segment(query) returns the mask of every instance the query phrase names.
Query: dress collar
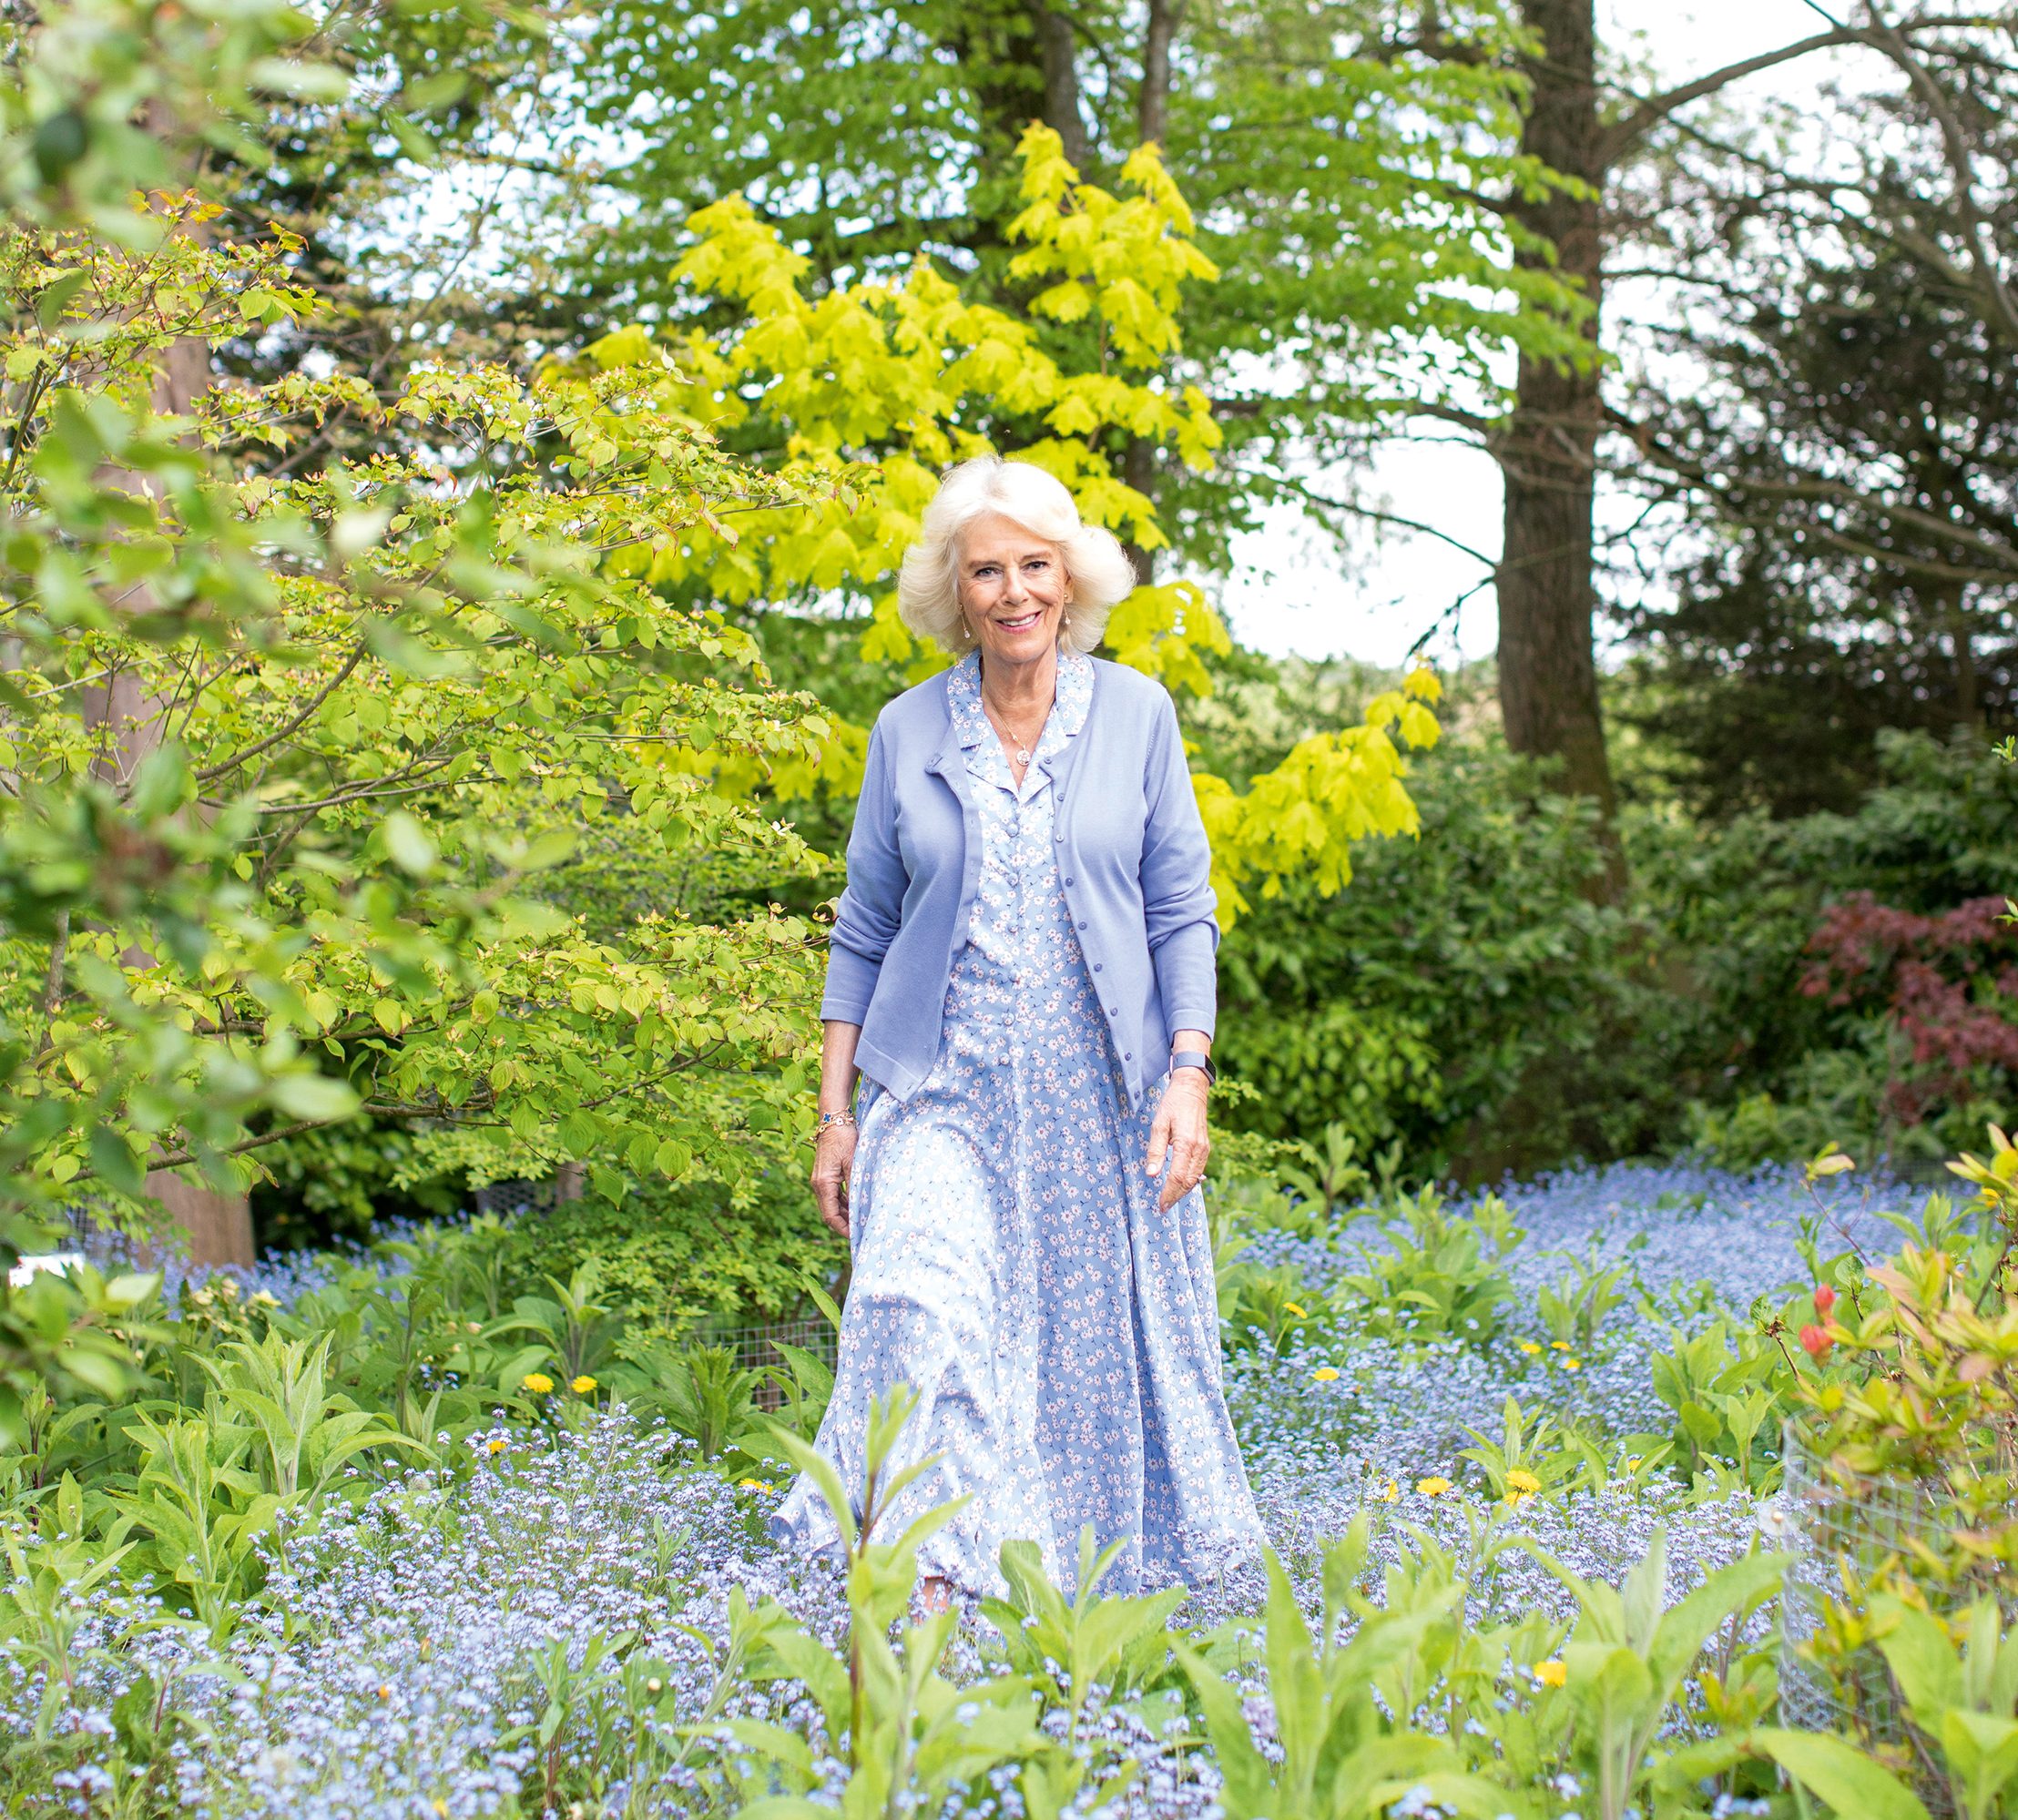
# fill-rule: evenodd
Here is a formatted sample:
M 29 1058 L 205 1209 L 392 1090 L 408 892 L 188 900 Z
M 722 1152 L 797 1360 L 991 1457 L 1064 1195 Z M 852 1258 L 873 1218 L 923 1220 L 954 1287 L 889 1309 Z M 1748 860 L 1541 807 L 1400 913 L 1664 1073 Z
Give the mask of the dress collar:
M 1093 685 L 1093 663 L 1085 654 L 1067 649 L 1059 650 L 1054 702 L 1033 760 L 1037 763 L 1055 756 L 1084 726 L 1090 705 Z M 948 687 L 948 707 L 955 737 L 963 748 L 1000 751 L 1000 743 L 984 708 L 980 693 L 980 652 L 971 650 L 952 668 Z

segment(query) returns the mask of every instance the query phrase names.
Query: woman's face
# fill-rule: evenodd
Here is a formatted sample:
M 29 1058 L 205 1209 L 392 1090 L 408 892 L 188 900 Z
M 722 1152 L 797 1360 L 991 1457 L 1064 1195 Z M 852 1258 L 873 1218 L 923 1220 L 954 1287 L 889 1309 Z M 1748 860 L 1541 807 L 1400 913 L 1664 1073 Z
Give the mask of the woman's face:
M 988 513 L 969 524 L 959 544 L 957 574 L 961 608 L 981 648 L 984 661 L 1019 666 L 1042 660 L 1058 642 L 1060 622 L 1070 597 L 1070 582 L 1058 547 L 1000 514 Z

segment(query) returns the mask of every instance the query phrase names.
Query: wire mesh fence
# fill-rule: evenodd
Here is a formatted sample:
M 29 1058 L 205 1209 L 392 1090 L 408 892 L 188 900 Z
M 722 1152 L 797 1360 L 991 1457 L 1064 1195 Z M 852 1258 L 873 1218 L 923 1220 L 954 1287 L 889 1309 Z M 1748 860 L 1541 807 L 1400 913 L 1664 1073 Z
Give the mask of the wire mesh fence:
M 1802 1729 L 1849 1734 L 1897 1764 L 1911 1765 L 1921 1799 L 1937 1817 L 1956 1812 L 1935 1749 L 1911 1722 L 1903 1696 L 1880 1650 L 1871 1644 L 1848 1648 L 1840 1633 L 1832 1636 L 1831 1611 L 1863 1607 L 1867 1591 L 1895 1571 L 1909 1570 L 1923 1551 L 1952 1554 L 1950 1534 L 1957 1520 L 1936 1482 L 1891 1478 L 1853 1478 L 1836 1472 L 1809 1447 L 1799 1425 L 1789 1422 L 1784 1434 L 1782 1500 L 1794 1561 L 1787 1581 L 1780 1683 L 1782 1722 Z M 1978 1580 L 1952 1591 L 1918 1572 L 1911 1576 L 1931 1611 L 1944 1617 L 1982 1595 L 1986 1586 Z M 2018 1615 L 2018 1591 L 2003 1584 L 1996 1588 L 2007 1623 Z
M 1799 1425 L 1789 1423 L 1785 1436 L 1783 1500 L 1795 1561 L 1788 1580 L 1781 1685 L 1782 1710 L 1787 1722 L 1811 1730 L 1857 1729 L 1876 1743 L 1910 1746 L 1911 1741 L 1888 1668 L 1876 1648 L 1860 1649 L 1835 1661 L 1826 1675 L 1813 1662 L 1810 1649 L 1828 1629 L 1830 1606 L 1843 1601 L 1848 1587 L 1870 1584 L 1891 1566 L 1911 1557 L 1911 1544 L 1937 1519 L 1934 1500 L 1924 1487 L 1909 1480 L 1862 1481 L 1853 1490 L 1840 1481 L 1809 1449 Z
M 688 1337 L 695 1344 L 724 1347 L 731 1353 L 737 1368 L 758 1372 L 790 1369 L 784 1346 L 810 1354 L 832 1369 L 837 1357 L 836 1334 L 829 1321 L 818 1317 L 755 1326 L 719 1327 L 704 1322 L 690 1330 Z M 474 1191 L 478 1212 L 508 1218 L 551 1212 L 570 1197 L 566 1185 L 554 1177 L 540 1181 L 518 1180 L 502 1181 Z M 777 1382 L 767 1376 L 753 1393 L 759 1406 L 769 1410 L 780 1407 L 784 1396 Z
M 538 1181 L 520 1180 L 502 1181 L 474 1190 L 474 1202 L 479 1214 L 507 1217 L 535 1212 L 551 1212 L 561 1201 L 560 1186 L 555 1177 Z

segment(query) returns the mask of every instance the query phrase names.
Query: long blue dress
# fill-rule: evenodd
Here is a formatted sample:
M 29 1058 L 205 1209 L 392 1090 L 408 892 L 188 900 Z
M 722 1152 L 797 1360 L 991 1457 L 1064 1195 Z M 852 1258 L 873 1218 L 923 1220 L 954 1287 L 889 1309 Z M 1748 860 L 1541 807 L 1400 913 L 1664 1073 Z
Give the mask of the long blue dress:
M 1144 1163 L 1161 1082 L 1134 1112 L 1058 879 L 1053 836 L 1053 787 L 1042 766 L 1083 727 L 1092 696 L 1092 666 L 1083 656 L 1061 652 L 1055 703 L 1020 789 L 980 703 L 978 656 L 970 653 L 952 675 L 948 702 L 978 805 L 984 852 L 966 941 L 952 970 L 938 1059 L 923 1085 L 905 1103 L 865 1082 L 851 1199 L 853 1271 L 840 1336 L 835 1390 L 816 1444 L 860 1496 L 868 1401 L 902 1380 L 922 1398 L 901 1444 L 900 1461 L 943 1456 L 902 1497 L 881 1534 L 891 1540 L 922 1510 L 963 1493 L 971 1501 L 921 1550 L 921 1570 L 973 1591 L 999 1588 L 999 1546 L 1013 1537 L 1036 1541 L 1054 1579 L 1073 1585 L 1081 1526 L 1126 1545 L 1109 1586 L 1181 1581 L 1193 1585 L 1259 1551 L 1262 1532 L 1224 1403 L 1210 1241 L 1198 1189 L 1163 1213 Z M 812 1550 L 838 1540 L 817 1490 L 801 1476 L 772 1520 L 780 1539 Z

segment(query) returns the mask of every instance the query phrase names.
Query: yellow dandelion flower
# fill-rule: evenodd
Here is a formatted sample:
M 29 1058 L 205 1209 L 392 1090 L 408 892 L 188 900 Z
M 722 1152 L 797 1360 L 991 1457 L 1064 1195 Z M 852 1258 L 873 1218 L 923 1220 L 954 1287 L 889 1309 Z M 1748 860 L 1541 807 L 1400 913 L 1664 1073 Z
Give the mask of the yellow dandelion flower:
M 585 1374 L 576 1377 L 571 1381 L 570 1389 L 578 1396 L 587 1397 L 598 1388 L 598 1380 L 592 1376 Z
M 1628 1470 L 1636 1469 L 1643 1460 L 1644 1456 L 1635 1454 L 1625 1457 L 1624 1464 Z
M 1386 1481 L 1376 1494 L 1376 1500 L 1391 1504 L 1398 1501 L 1400 1494 L 1398 1482 L 1391 1479 Z
M 494 1438 L 487 1443 L 487 1452 L 494 1457 L 504 1452 L 508 1444 L 503 1438 Z
M 1539 1344 L 1532 1341 L 1521 1341 L 1519 1345 L 1519 1350 L 1523 1353 L 1531 1357 L 1539 1355 L 1543 1349 Z
M 1439 1497 L 1447 1493 L 1452 1489 L 1452 1481 L 1441 1476 L 1430 1476 L 1418 1480 L 1415 1489 L 1419 1494 L 1430 1497 Z
M 773 1482 L 755 1478 L 743 1478 L 739 1482 L 739 1487 L 765 1493 L 770 1493 L 775 1491 Z
M 1535 1664 L 1532 1671 L 1536 1683 L 1553 1688 L 1563 1688 L 1566 1683 L 1566 1664 L 1560 1659 L 1552 1659 Z
M 1308 1311 L 1299 1304 L 1293 1303 L 1285 1303 L 1286 1312 L 1299 1318 L 1308 1318 Z
M 1327 1382 L 1336 1380 L 1341 1375 L 1337 1368 L 1327 1366 L 1317 1368 L 1312 1375 L 1315 1382 Z
M 437 1797 L 433 1801 L 432 1805 L 435 1815 L 445 1817 L 449 1812 L 449 1807 L 445 1799 Z
M 1581 1369 L 1581 1361 L 1575 1357 L 1565 1357 L 1561 1362 L 1562 1369 L 1570 1372 L 1575 1372 Z
M 522 1380 L 522 1388 L 536 1396 L 542 1396 L 551 1393 L 555 1388 L 553 1379 L 544 1373 L 533 1372 L 525 1375 Z
M 1566 1353 L 1571 1349 L 1568 1343 L 1558 1340 L 1550 1342 L 1551 1349 L 1559 1352 Z
M 389 1701 L 392 1696 L 392 1690 L 389 1684 L 381 1684 L 377 1689 L 377 1696 L 382 1701 Z
M 1506 1483 L 1509 1490 L 1529 1494 L 1538 1492 L 1541 1489 L 1541 1483 L 1535 1476 L 1526 1470 L 1516 1469 L 1506 1474 Z

